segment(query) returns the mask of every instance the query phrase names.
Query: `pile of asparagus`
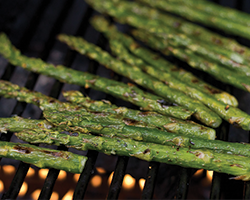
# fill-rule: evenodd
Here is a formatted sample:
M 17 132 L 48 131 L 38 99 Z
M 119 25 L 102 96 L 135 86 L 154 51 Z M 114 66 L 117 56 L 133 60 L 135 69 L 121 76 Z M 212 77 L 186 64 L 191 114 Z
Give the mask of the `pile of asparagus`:
M 115 18 L 119 23 L 126 23 L 136 28 L 132 33 L 136 38 L 141 40 L 153 48 L 159 50 L 163 53 L 169 55 L 169 54 L 173 55 L 187 63 L 191 66 L 195 68 L 206 72 L 213 76 L 217 79 L 221 81 L 239 88 L 243 90 L 250 91 L 250 81 L 249 76 L 250 68 L 249 64 L 250 54 L 250 49 L 243 46 L 232 40 L 209 31 L 199 26 L 152 8 L 138 2 L 119 1 L 113 0 L 108 0 L 104 3 L 100 0 L 86 0 L 92 7 L 102 13 L 108 14 Z M 164 4 L 168 5 L 160 8 L 164 9 L 169 9 L 169 4 L 173 4 L 173 8 L 183 5 L 174 2 L 172 1 L 162 1 L 138 0 L 153 6 L 156 4 Z M 232 28 L 237 31 L 239 29 Z
M 160 114 L 146 112 L 145 114 L 133 116 L 133 114 L 138 114 L 139 111 L 121 107 L 117 107 L 106 101 L 97 101 L 84 97 L 79 91 L 72 91 L 64 92 L 64 96 L 70 102 L 61 102 L 58 100 L 44 95 L 38 92 L 34 92 L 6 81 L 0 81 L 0 94 L 7 98 L 13 98 L 37 105 L 43 110 L 44 120 L 26 119 L 16 116 L 8 118 L 0 118 L 0 124 L 1 132 L 11 131 L 15 132 L 16 136 L 26 142 L 33 143 L 43 143 L 48 144 L 63 145 L 81 150 L 96 150 L 107 154 L 136 157 L 148 161 L 154 161 L 178 165 L 186 167 L 201 168 L 227 173 L 234 175 L 234 179 L 241 180 L 250 180 L 248 160 L 249 161 L 250 152 L 246 149 L 249 144 L 230 143 L 206 138 L 208 134 L 214 133 L 209 129 L 197 124 L 186 122 L 179 126 L 179 129 L 174 129 L 170 132 L 164 129 L 164 121 L 152 120 L 159 118 Z M 189 128 L 196 136 L 185 135 L 184 129 Z M 145 121 L 139 120 L 144 118 L 149 114 L 148 120 L 152 121 L 155 125 L 150 125 Z M 199 127 L 201 131 L 198 139 L 197 135 Z M 28 154 L 27 149 L 21 149 Z M 64 165 L 66 169 L 68 165 Z
M 60 145 L 81 150 L 96 150 L 109 155 L 131 156 L 148 161 L 154 161 L 194 168 L 202 168 L 233 175 L 236 180 L 250 180 L 250 170 L 249 163 L 250 159 L 249 144 L 232 143 L 215 140 L 215 130 L 224 120 L 245 130 L 250 130 L 250 115 L 237 108 L 238 103 L 235 97 L 203 81 L 187 71 L 172 64 L 156 53 L 140 45 L 131 37 L 119 31 L 103 17 L 97 16 L 91 20 L 92 26 L 106 36 L 110 44 L 111 54 L 103 50 L 99 47 L 86 41 L 82 38 L 60 34 L 57 38 L 73 49 L 86 56 L 97 61 L 106 67 L 134 82 L 127 84 L 88 73 L 74 70 L 61 65 L 55 66 L 45 62 L 38 58 L 30 58 L 21 54 L 11 43 L 5 34 L 0 34 L 0 54 L 12 64 L 34 72 L 46 75 L 66 83 L 79 85 L 101 91 L 139 106 L 141 110 L 135 110 L 124 107 L 118 107 L 105 100 L 99 101 L 85 97 L 78 91 L 69 91 L 62 93 L 68 102 L 63 102 L 0 79 L 0 95 L 6 98 L 12 98 L 39 106 L 43 112 L 44 119 L 37 120 L 18 117 L 0 118 L 0 130 L 3 134 L 8 131 L 15 132 L 16 136 L 22 140 L 32 144 L 16 144 L 0 142 L 0 156 L 18 159 L 42 167 L 52 167 L 75 173 L 81 173 L 87 158 L 70 152 L 46 149 L 31 145 L 39 143 Z M 129 2 L 121 0 L 85 0 L 99 12 L 111 15 L 119 22 L 131 25 L 138 29 L 133 30 L 132 34 L 150 46 L 168 55 L 172 54 L 193 66 L 209 73 L 222 81 L 233 85 L 246 91 L 250 91 L 250 84 L 249 49 L 240 45 L 236 42 L 210 32 L 198 26 L 162 12 L 152 7 L 160 8 L 162 1 L 171 9 L 179 5 L 174 0 L 160 1 L 140 0 L 136 2 Z M 201 10 L 206 3 L 201 0 L 195 9 Z M 37 160 L 38 151 L 43 156 L 49 155 L 47 159 Z M 186 7 L 193 6 L 193 1 L 183 3 Z M 195 117 L 201 124 L 189 120 L 191 116 Z M 135 85 L 139 85 L 152 92 L 146 92 Z M 210 12 L 208 7 L 205 12 Z M 233 17 L 234 13 L 227 16 Z M 144 5 L 149 3 L 151 7 Z

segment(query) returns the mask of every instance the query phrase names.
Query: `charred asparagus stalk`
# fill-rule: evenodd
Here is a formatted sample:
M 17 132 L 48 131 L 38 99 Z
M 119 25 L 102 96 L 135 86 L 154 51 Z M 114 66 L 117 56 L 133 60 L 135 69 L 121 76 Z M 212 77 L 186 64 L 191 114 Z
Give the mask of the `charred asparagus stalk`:
M 24 128 L 20 128 L 17 122 L 16 117 L 4 118 L 0 118 L 0 127 L 4 124 L 5 128 L 13 132 L 17 132 L 16 135 L 18 136 L 23 134 L 18 132 L 26 132 L 27 130 L 31 130 L 42 133 L 46 132 L 50 132 L 50 137 L 53 137 L 53 134 L 57 131 L 61 133 L 70 134 L 76 136 L 83 133 L 89 133 L 89 131 L 100 134 L 106 137 L 114 138 L 118 137 L 123 138 L 129 138 L 134 140 L 165 145 L 183 147 L 194 149 L 205 149 L 216 150 L 219 152 L 229 153 L 233 154 L 238 155 L 250 156 L 250 153 L 247 149 L 250 144 L 234 143 L 226 142 L 218 140 L 212 140 L 202 139 L 194 137 L 189 137 L 182 135 L 177 135 L 173 133 L 166 132 L 162 132 L 157 130 L 150 129 L 146 129 L 118 124 L 109 125 L 109 124 L 93 122 L 89 119 L 84 119 L 84 116 L 80 121 L 79 117 L 79 113 L 71 115 L 68 111 L 60 112 L 66 114 L 66 119 L 55 111 L 50 113 L 46 113 L 49 119 L 54 125 L 56 125 L 53 129 L 49 128 L 39 128 L 41 127 L 36 125 L 41 123 L 41 120 L 29 119 L 25 119 L 18 116 L 18 120 L 21 124 L 28 123 Z M 46 137 L 47 142 L 50 144 L 52 140 L 48 137 Z M 34 142 L 39 142 L 37 140 L 38 136 L 35 135 Z M 34 137 L 31 135 L 29 138 Z M 54 113 L 57 116 L 53 116 Z M 77 114 L 78 118 L 75 118 Z M 40 142 L 46 142 L 44 140 Z
M 31 91 L 23 87 L 20 87 L 7 81 L 0 81 L 0 94 L 7 98 L 15 98 L 21 101 L 34 104 L 45 110 L 52 110 L 61 111 L 66 110 L 75 112 L 80 110 L 80 114 L 86 116 L 84 117 L 95 119 L 95 121 L 100 121 L 112 124 L 124 124 L 159 129 L 177 133 L 206 139 L 215 139 L 215 130 L 190 121 L 184 121 L 169 117 L 153 112 L 143 112 L 122 107 L 119 108 L 111 103 L 104 103 L 104 101 L 91 101 L 87 98 L 85 99 L 81 93 L 76 91 L 64 92 L 64 96 L 69 100 L 77 104 L 73 104 L 66 102 L 61 102 L 55 99 L 42 94 L 38 92 Z M 27 128 L 34 128 L 30 126 L 29 121 L 21 120 L 17 116 L 8 127 L 20 125 L 20 129 Z M 4 122 L 3 118 L 0 122 L 0 129 L 3 133 L 7 131 L 6 126 L 9 122 L 7 117 Z M 41 128 L 47 127 L 52 127 L 51 123 L 44 121 L 36 123 L 35 128 L 38 126 Z M 14 131 L 19 131 L 15 129 Z
M 123 23 L 127 22 L 133 23 L 131 17 L 134 13 L 138 16 L 142 16 L 148 20 L 143 23 L 139 23 L 144 26 L 140 28 L 148 27 L 147 28 L 148 31 L 150 27 L 144 23 L 151 25 L 158 21 L 166 25 L 161 25 L 154 30 L 157 31 L 163 27 L 167 26 L 172 28 L 179 32 L 189 35 L 189 37 L 194 37 L 200 40 L 216 45 L 240 54 L 242 57 L 243 55 L 245 59 L 250 60 L 250 49 L 240 44 L 236 41 L 222 36 L 197 25 L 173 16 L 166 13 L 163 13 L 156 9 L 150 8 L 144 5 L 137 2 L 129 2 L 121 0 L 122 1 L 104 1 L 106 2 L 95 0 L 97 1 L 85 0 L 93 7 L 100 12 L 109 14 L 114 17 L 119 21 Z M 188 1 L 184 1 L 187 3 Z
M 71 48 L 76 50 L 80 53 L 98 61 L 106 67 L 113 70 L 117 73 L 127 77 L 132 80 L 136 83 L 155 92 L 156 94 L 161 96 L 190 110 L 195 112 L 194 115 L 196 118 L 208 126 L 214 127 L 218 127 L 221 123 L 221 119 L 215 112 L 211 112 L 206 106 L 199 101 L 191 98 L 187 96 L 183 93 L 177 90 L 173 89 L 169 87 L 165 84 L 151 76 L 141 71 L 138 67 L 134 66 L 127 65 L 127 64 L 116 59 L 103 50 L 97 46 L 93 44 L 89 43 L 82 38 L 79 37 L 69 36 L 62 34 L 58 36 L 59 40 L 68 44 Z
M 194 113 L 181 106 L 174 105 L 168 102 L 163 98 L 144 91 L 135 86 L 131 84 L 126 84 L 116 81 L 94 75 L 86 72 L 82 72 L 75 70 L 67 68 L 61 65 L 56 66 L 49 64 L 45 62 L 40 59 L 34 58 L 29 58 L 25 56 L 20 54 L 20 51 L 15 48 L 8 39 L 6 35 L 0 33 L 0 53 L 14 65 L 20 66 L 30 71 L 43 74 L 57 79 L 60 81 L 78 85 L 93 88 L 93 89 L 105 92 L 116 97 L 132 103 L 142 108 L 140 109 L 155 111 L 164 115 L 169 115 L 178 118 L 183 119 L 187 119 Z
M 10 158 L 13 159 L 22 161 L 36 166 L 42 168 L 53 168 L 73 173 L 81 173 L 84 167 L 87 160 L 87 157 L 69 152 L 67 151 L 62 151 L 45 148 L 34 146 L 35 145 L 17 143 L 0 141 L 0 157 Z
M 163 53 L 168 55 L 169 53 L 188 63 L 191 66 L 198 69 L 206 72 L 210 74 L 216 78 L 217 79 L 221 81 L 239 88 L 246 91 L 250 92 L 250 83 L 249 78 L 244 75 L 233 73 L 232 75 L 232 71 L 221 65 L 214 63 L 211 62 L 205 58 L 198 56 L 193 52 L 187 49 L 176 48 L 172 46 L 167 43 L 161 38 L 160 38 L 141 30 L 133 30 L 132 33 L 135 37 L 143 41 L 153 48 L 160 50 Z
M 198 22 L 204 24 L 208 26 L 217 28 L 229 33 L 232 34 L 247 38 L 248 39 L 250 38 L 249 35 L 250 27 L 241 24 L 236 22 L 231 21 L 215 16 L 211 16 L 211 15 L 204 12 L 199 11 L 194 8 L 182 5 L 183 4 L 173 3 L 173 1 L 164 1 L 144 0 L 140 0 L 140 1 L 149 5 L 156 8 L 163 9 L 167 11 L 181 16 L 190 20 L 191 21 Z
M 123 117 L 133 121 L 134 120 L 139 121 L 156 126 L 159 129 L 166 130 L 169 132 L 186 135 L 192 137 L 194 137 L 213 140 L 215 137 L 215 130 L 191 121 L 185 121 L 170 117 L 164 116 L 160 114 L 153 112 L 142 112 L 138 110 L 135 110 L 124 107 L 118 107 L 105 100 L 101 101 L 96 101 L 84 96 L 78 91 L 68 91 L 63 93 L 64 97 L 69 101 L 78 105 L 85 107 L 87 110 L 95 112 L 116 114 Z
M 99 31 L 104 33 L 106 37 L 110 38 L 111 42 L 116 39 L 120 41 L 120 45 L 122 44 L 128 48 L 134 55 L 139 56 L 131 59 L 132 55 L 128 56 L 125 52 L 118 51 L 117 49 L 112 49 L 118 53 L 120 58 L 125 58 L 129 64 L 139 66 L 143 65 L 144 66 L 146 65 L 145 62 L 149 63 L 153 67 L 158 70 L 162 72 L 166 72 L 170 74 L 179 80 L 184 82 L 190 86 L 202 91 L 209 95 L 213 96 L 214 98 L 219 100 L 227 104 L 232 105 L 237 107 L 238 103 L 235 97 L 210 85 L 199 79 L 191 73 L 184 70 L 173 65 L 165 59 L 164 59 L 159 55 L 150 50 L 139 45 L 133 38 L 118 31 L 114 25 L 110 25 L 108 21 L 103 17 L 99 16 L 95 16 L 95 17 L 91 19 L 91 24 Z
M 149 161 L 154 161 L 171 164 L 174 164 L 185 167 L 200 168 L 211 170 L 223 173 L 228 173 L 236 177 L 233 179 L 239 180 L 243 180 L 245 181 L 250 179 L 249 170 L 249 157 L 214 152 L 213 150 L 203 149 L 193 149 L 178 147 L 180 148 L 173 148 L 170 146 L 135 141 L 130 139 L 113 138 L 109 138 L 97 136 L 82 134 L 76 136 L 76 134 L 62 134 L 58 132 L 48 132 L 42 131 L 29 130 L 17 133 L 17 136 L 22 139 L 34 143 L 46 143 L 59 145 L 60 143 L 70 147 L 82 150 L 95 150 L 110 155 L 110 154 L 122 156 L 130 156 Z

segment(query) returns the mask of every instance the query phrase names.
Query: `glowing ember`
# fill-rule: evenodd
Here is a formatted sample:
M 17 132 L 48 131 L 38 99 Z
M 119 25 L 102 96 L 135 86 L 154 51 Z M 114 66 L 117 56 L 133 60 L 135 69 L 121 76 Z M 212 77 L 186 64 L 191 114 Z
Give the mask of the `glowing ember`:
M 0 179 L 0 193 L 4 191 L 4 185 L 2 181 Z
M 102 181 L 102 180 L 101 176 L 97 175 L 96 175 L 91 179 L 91 183 L 93 187 L 99 187 L 101 185 Z
M 58 176 L 58 180 L 63 180 L 67 177 L 67 173 L 65 171 L 61 170 L 60 171 Z
M 79 179 L 80 175 L 81 174 L 75 174 L 73 178 L 76 183 Z
M 47 176 L 49 170 L 47 169 L 40 169 L 38 173 L 40 178 L 43 179 L 45 179 Z
M 145 183 L 145 179 L 141 178 L 140 180 L 139 178 L 139 185 L 141 190 L 143 190 Z
M 113 176 L 114 172 L 112 172 L 109 177 L 108 179 L 108 183 L 110 186 Z
M 51 196 L 50 200 L 58 200 L 59 198 L 59 194 L 57 192 L 53 192 Z
M 20 190 L 18 195 L 19 197 L 24 196 L 27 192 L 28 188 L 28 184 L 25 182 L 23 182 L 23 183 Z
M 132 189 L 134 186 L 136 181 L 135 180 L 131 175 L 127 174 L 124 176 L 124 178 L 123 182 L 122 187 L 126 189 Z
M 33 168 L 29 168 L 28 172 L 27 173 L 27 177 L 30 177 L 34 175 L 35 174 L 35 170 Z
M 204 170 L 202 169 L 198 169 L 200 170 L 197 170 L 193 176 L 197 176 L 195 177 L 201 176 Z
M 207 176 L 207 177 L 211 183 L 212 180 L 213 174 L 213 171 L 211 171 L 207 170 L 207 174 L 206 172 Z
M 2 168 L 5 174 L 13 174 L 15 171 L 15 167 L 11 165 L 6 165 L 2 166 Z
M 97 172 L 101 174 L 102 174 L 106 173 L 105 169 L 104 169 L 100 167 L 96 167 Z
M 32 199 L 37 200 L 40 194 L 41 190 L 39 189 L 35 190 L 31 195 Z
M 74 191 L 73 190 L 69 190 L 64 196 L 62 199 L 63 200 L 72 200 L 72 198 Z

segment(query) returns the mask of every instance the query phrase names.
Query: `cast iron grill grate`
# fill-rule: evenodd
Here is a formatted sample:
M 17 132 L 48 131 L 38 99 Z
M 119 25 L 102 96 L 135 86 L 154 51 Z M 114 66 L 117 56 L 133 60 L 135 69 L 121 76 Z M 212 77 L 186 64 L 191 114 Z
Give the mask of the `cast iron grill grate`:
M 87 40 L 107 49 L 107 42 L 103 36 L 95 31 L 88 23 L 89 18 L 97 13 L 92 9 L 82 0 L 20 0 L 8 1 L 0 0 L 0 31 L 7 33 L 14 45 L 26 55 L 31 56 L 38 57 L 44 60 L 55 64 L 59 64 L 79 70 L 86 71 L 121 81 L 127 82 L 128 80 L 101 67 L 95 62 L 82 57 L 73 51 L 69 50 L 55 39 L 57 34 L 61 33 L 65 33 L 84 37 Z M 7 80 L 32 90 L 40 91 L 45 94 L 62 100 L 61 91 L 69 89 L 77 89 L 94 99 L 107 99 L 118 105 L 124 105 L 132 108 L 136 108 L 132 105 L 102 93 L 90 89 L 86 89 L 73 85 L 64 84 L 51 78 L 48 78 L 41 75 L 23 70 L 18 67 L 13 66 L 0 57 L 0 79 Z M 225 187 L 232 187 L 240 191 L 232 196 L 229 190 L 225 197 L 238 199 L 239 198 L 250 199 L 250 186 L 248 182 L 241 182 L 229 181 L 225 174 L 214 173 L 210 194 L 210 199 L 220 199 L 221 192 L 227 190 Z M 12 115 L 35 118 L 42 118 L 41 111 L 33 106 L 23 103 L 2 98 L 0 100 L 0 117 L 8 117 Z M 179 176 L 178 183 L 170 185 L 163 196 L 164 198 L 173 197 L 180 199 L 186 199 L 188 195 L 188 191 L 190 178 L 194 171 L 193 169 L 181 168 L 179 166 L 177 171 L 174 175 Z M 100 154 L 94 151 L 87 151 L 88 160 L 85 168 L 80 176 L 74 191 L 73 199 L 83 199 L 85 194 L 96 163 Z M 107 199 L 118 199 L 122 183 L 128 164 L 134 161 L 127 157 L 118 157 L 115 167 L 114 174 L 111 184 L 107 193 Z M 1 198 L 4 199 L 16 199 L 29 169 L 30 165 L 22 162 L 18 162 L 18 167 L 9 187 L 5 191 Z M 147 163 L 148 169 L 146 175 L 146 182 L 141 195 L 141 199 L 153 199 L 157 181 L 160 185 L 159 173 L 160 169 L 160 163 L 151 162 Z M 50 169 L 42 188 L 38 199 L 50 199 L 60 170 Z M 225 123 L 217 131 L 217 137 L 223 140 L 228 140 L 228 134 L 230 134 L 231 127 Z M 247 1 L 241 0 L 235 1 L 227 1 L 228 5 L 232 7 L 249 12 L 246 8 Z M 16 139 L 11 132 L 0 135 L 0 141 L 11 141 Z M 247 44 L 248 41 L 238 38 L 239 41 Z M 226 1 L 219 1 L 214 1 L 223 5 Z M 59 146 L 58 149 L 67 150 L 64 146 Z M 232 89 L 227 86 L 221 86 L 225 89 Z M 0 163 L 5 160 L 0 158 Z M 236 91 L 237 94 L 243 94 Z

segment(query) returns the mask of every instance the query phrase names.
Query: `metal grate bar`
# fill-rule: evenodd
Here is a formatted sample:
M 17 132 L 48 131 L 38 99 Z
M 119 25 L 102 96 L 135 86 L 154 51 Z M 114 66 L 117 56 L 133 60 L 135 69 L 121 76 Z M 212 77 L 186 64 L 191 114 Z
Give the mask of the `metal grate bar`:
M 118 157 L 118 161 L 117 161 L 115 169 L 112 180 L 109 191 L 107 199 L 118 199 L 118 198 L 122 184 L 125 173 L 126 168 L 128 163 L 129 157 L 128 157 L 122 156 L 124 157 Z
M 153 197 L 155 185 L 157 177 L 157 174 L 159 169 L 160 163 L 154 162 L 150 162 L 149 165 L 147 174 L 147 178 L 143 189 L 142 195 L 142 199 L 152 199 Z
M 11 183 L 10 187 L 9 187 L 7 192 L 3 194 L 2 198 L 0 199 L 16 199 L 20 190 L 21 187 L 23 183 L 27 173 L 30 166 L 29 164 L 21 162 Z
M 180 176 L 179 186 L 177 192 L 176 199 L 185 199 L 187 198 L 189 183 L 190 177 L 190 173 L 192 169 L 188 168 L 182 168 Z
M 80 176 L 78 181 L 74 192 L 73 199 L 83 199 L 84 196 L 89 182 L 91 176 L 93 171 L 94 167 L 98 154 L 98 152 L 94 151 L 88 151 L 87 155 L 88 159 L 85 166 L 83 171 Z

